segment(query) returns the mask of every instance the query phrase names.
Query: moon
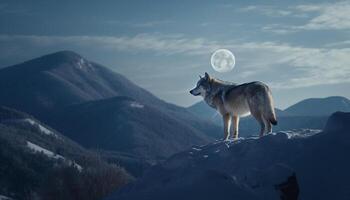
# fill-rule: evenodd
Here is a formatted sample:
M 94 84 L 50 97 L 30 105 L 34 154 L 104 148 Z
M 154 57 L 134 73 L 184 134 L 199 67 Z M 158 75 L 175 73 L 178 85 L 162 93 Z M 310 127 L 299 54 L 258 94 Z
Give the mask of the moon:
M 211 59 L 211 64 L 214 70 L 222 73 L 230 71 L 234 68 L 235 64 L 235 58 L 234 54 L 230 51 L 226 49 L 218 49 L 212 54 Z

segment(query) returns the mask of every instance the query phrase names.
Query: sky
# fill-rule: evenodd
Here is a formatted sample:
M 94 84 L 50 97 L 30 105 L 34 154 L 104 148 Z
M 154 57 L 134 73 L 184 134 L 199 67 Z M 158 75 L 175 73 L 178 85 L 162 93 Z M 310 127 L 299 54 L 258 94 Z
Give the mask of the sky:
M 99 63 L 125 76 L 138 85 L 148 90 L 162 99 L 181 106 L 188 106 L 202 99 L 190 95 L 188 91 L 194 87 L 199 76 L 207 72 L 212 76 L 224 80 L 239 83 L 254 81 L 264 81 L 272 90 L 276 106 L 283 109 L 303 99 L 313 97 L 342 96 L 350 98 L 350 1 L 229 1 L 185 0 L 181 1 L 141 0 L 66 1 L 42 0 L 11 1 L 0 0 L 0 68 L 5 67 L 47 54 L 62 50 L 72 50 L 89 60 Z M 227 48 L 235 54 L 236 64 L 232 71 L 224 73 L 215 72 L 210 65 L 210 56 L 218 48 Z

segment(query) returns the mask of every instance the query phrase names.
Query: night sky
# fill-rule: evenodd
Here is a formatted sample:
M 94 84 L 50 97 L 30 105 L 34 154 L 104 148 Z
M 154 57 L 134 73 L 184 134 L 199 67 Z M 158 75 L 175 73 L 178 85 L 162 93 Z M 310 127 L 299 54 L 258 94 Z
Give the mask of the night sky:
M 342 96 L 350 98 L 350 1 L 193 1 L 76 1 L 30 0 L 24 1 L 0 0 L 0 68 L 15 64 L 46 54 L 62 50 L 73 50 L 87 59 L 104 65 L 124 75 L 137 84 L 169 102 L 187 107 L 201 99 L 191 96 L 188 92 L 195 84 L 199 75 L 207 72 L 213 76 L 225 80 L 240 83 L 258 80 L 266 83 L 271 87 L 277 107 L 284 108 L 300 100 L 311 97 Z M 210 65 L 210 57 L 213 51 L 220 48 L 227 48 L 236 55 L 236 65 L 232 72 L 222 73 L 215 72 Z

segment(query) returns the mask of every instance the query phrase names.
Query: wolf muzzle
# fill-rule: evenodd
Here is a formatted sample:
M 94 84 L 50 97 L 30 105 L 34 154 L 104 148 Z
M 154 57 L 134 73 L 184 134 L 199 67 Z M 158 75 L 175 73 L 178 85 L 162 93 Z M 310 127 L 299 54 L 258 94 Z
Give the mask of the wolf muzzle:
M 199 94 L 194 93 L 194 89 L 193 89 L 189 91 L 190 93 L 191 94 L 195 96 L 198 96 Z
M 193 95 L 193 90 L 188 91 L 191 92 L 189 93 Z

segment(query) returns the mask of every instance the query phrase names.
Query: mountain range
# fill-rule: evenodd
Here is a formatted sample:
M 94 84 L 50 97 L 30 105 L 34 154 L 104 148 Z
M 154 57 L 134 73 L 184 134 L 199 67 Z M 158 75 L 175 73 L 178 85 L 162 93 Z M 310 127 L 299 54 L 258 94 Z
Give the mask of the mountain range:
M 4 68 L 0 70 L 0 105 L 10 107 L 30 114 L 79 143 L 85 147 L 132 154 L 136 156 L 153 160 L 161 159 L 193 145 L 204 144 L 218 136 L 219 127 L 194 115 L 186 109 L 163 101 L 144 89 L 136 85 L 123 76 L 99 64 L 91 62 L 74 52 L 70 51 L 62 51 L 47 55 L 22 63 Z
M 275 108 L 276 115 L 278 120 L 278 125 L 273 129 L 276 131 L 296 129 L 310 128 L 315 129 L 322 129 L 325 125 L 328 117 L 333 113 L 339 111 L 350 112 L 350 100 L 344 97 L 338 96 L 330 96 L 332 97 L 320 98 L 312 98 L 303 100 L 283 110 Z M 191 111 L 191 112 L 202 118 L 206 120 L 212 121 L 218 125 L 222 125 L 222 120 L 220 114 L 217 114 L 215 110 L 207 105 L 204 101 L 201 101 L 187 108 Z M 242 118 L 240 125 L 240 130 L 241 135 L 246 136 L 252 134 L 257 133 L 259 127 L 255 120 L 251 116 L 246 118 Z

